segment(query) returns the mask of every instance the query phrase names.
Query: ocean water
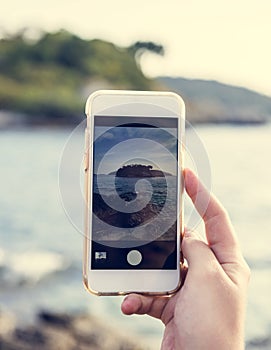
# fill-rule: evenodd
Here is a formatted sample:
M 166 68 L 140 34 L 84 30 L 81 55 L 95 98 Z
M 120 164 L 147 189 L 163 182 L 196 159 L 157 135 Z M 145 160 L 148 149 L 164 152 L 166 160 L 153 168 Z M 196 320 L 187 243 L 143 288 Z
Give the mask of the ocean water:
M 71 130 L 43 129 L 23 129 L 15 131 L 1 131 L 0 136 L 0 308 L 14 312 L 22 322 L 31 322 L 36 311 L 45 308 L 71 312 L 86 311 L 119 328 L 121 332 L 136 335 L 150 349 L 158 348 L 162 334 L 163 328 L 159 321 L 143 316 L 128 317 L 121 314 L 120 309 L 121 297 L 106 297 L 100 298 L 90 295 L 84 290 L 81 278 L 82 252 L 82 233 L 78 223 L 82 222 L 82 204 L 73 203 L 77 210 L 71 213 L 66 202 L 62 203 L 59 193 L 58 172 L 61 156 Z M 211 171 L 210 186 L 228 210 L 240 240 L 243 252 L 252 270 L 246 326 L 246 340 L 260 338 L 271 335 L 271 232 L 271 177 L 270 154 L 271 125 L 239 127 L 229 126 L 207 126 L 198 127 L 196 131 L 208 156 L 208 164 L 198 164 L 188 151 L 187 164 L 210 178 L 208 167 Z M 66 187 L 72 191 L 74 180 L 73 174 L 67 170 Z M 84 149 L 83 133 L 74 139 L 78 150 Z M 189 222 L 191 207 L 187 204 L 188 211 L 187 222 Z M 187 130 L 188 145 L 192 130 Z M 202 232 L 202 224 L 197 228 Z M 192 224 L 196 225 L 198 221 L 194 220 Z
M 113 175 L 99 175 L 100 181 L 97 183 L 94 178 L 94 192 L 103 195 L 109 196 L 117 193 L 119 196 L 123 196 L 125 199 L 125 195 L 129 194 L 142 195 L 150 193 L 151 197 L 151 203 L 155 205 L 163 205 L 168 192 L 170 193 L 171 201 L 174 201 L 176 194 L 174 190 L 176 186 L 176 177 L 170 176 L 164 177 L 166 178 L 160 177 L 149 178 L 145 182 L 143 178 L 133 178 L 117 177 L 117 178 Z M 138 181 L 140 181 L 141 184 L 138 189 Z M 135 197 L 129 199 L 131 200 L 135 199 Z

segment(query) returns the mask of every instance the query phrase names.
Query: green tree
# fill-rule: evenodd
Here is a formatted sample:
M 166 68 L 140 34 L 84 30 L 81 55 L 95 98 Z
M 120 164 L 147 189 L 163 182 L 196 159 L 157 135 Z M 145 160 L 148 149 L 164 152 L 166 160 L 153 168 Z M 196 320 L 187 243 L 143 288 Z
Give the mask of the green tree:
M 22 112 L 36 117 L 41 115 L 51 118 L 63 118 L 67 119 L 82 115 L 88 86 L 95 87 L 95 83 L 99 81 L 99 89 L 103 83 L 105 88 L 127 89 L 148 90 L 157 87 L 153 81 L 145 77 L 136 61 L 135 52 L 147 50 L 161 54 L 163 50 L 160 46 L 152 43 L 138 43 L 134 45 L 133 54 L 130 53 L 133 48 L 119 47 L 110 42 L 97 39 L 93 40 L 85 40 L 70 32 L 63 30 L 53 33 L 40 33 L 35 39 L 29 39 L 24 29 L 12 36 L 7 35 L 0 40 L 0 110 L 10 110 Z
M 165 53 L 164 47 L 162 45 L 155 43 L 151 41 L 137 41 L 129 47 L 129 50 L 135 58 L 136 64 L 137 62 L 138 67 L 140 67 L 141 58 L 142 56 L 145 52 L 149 52 L 163 56 Z

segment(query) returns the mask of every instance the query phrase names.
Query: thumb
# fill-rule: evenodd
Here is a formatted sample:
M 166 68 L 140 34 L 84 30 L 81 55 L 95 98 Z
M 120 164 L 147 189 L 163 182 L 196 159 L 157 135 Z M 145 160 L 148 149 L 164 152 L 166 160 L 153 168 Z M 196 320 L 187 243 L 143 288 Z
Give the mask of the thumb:
M 185 171 L 185 182 L 186 190 L 197 210 L 204 220 L 207 241 L 209 246 L 215 254 L 217 259 L 221 264 L 225 264 L 240 261 L 241 253 L 237 238 L 234 231 L 227 214 L 224 208 L 214 196 L 208 192 L 208 191 L 191 170 L 187 169 Z

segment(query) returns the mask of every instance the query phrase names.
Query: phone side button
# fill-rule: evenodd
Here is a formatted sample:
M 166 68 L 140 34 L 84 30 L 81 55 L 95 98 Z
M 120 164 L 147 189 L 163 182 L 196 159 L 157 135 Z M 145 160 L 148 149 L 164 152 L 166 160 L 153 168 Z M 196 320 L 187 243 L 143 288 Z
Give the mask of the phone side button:
M 85 172 L 88 170 L 89 166 L 89 138 L 90 140 L 89 135 L 89 133 L 87 127 L 85 130 L 85 142 L 84 163 L 84 168 Z
M 142 254 L 137 250 L 131 250 L 127 255 L 127 260 L 129 264 L 135 266 L 139 264 L 142 260 Z
M 89 165 L 89 152 L 87 152 L 89 151 L 85 152 L 84 157 L 84 168 L 85 172 L 88 171 Z

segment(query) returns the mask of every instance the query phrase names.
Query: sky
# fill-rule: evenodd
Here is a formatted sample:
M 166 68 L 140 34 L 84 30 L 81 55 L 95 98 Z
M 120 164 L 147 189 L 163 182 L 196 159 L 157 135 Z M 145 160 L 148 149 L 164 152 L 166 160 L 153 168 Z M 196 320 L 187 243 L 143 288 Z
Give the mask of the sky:
M 151 54 L 145 54 L 142 59 L 142 67 L 145 74 L 152 77 L 161 75 L 180 76 L 188 78 L 211 79 L 234 85 L 244 86 L 271 96 L 270 70 L 271 54 L 270 36 L 271 32 L 271 0 L 186 0 L 139 0 L 135 1 L 123 0 L 79 0 L 75 1 L 53 0 L 42 1 L 38 0 L 8 0 L 0 0 L 0 32 L 13 32 L 23 27 L 30 27 L 53 31 L 63 28 L 67 29 L 85 38 L 99 38 L 112 41 L 117 45 L 126 46 L 138 40 L 153 41 L 163 45 L 165 49 L 165 56 L 161 57 Z
M 111 172 L 116 171 L 125 164 L 135 164 L 152 165 L 154 169 L 158 169 L 176 176 L 176 137 L 172 136 L 176 133 L 176 129 L 164 128 L 140 128 L 130 127 L 126 128 L 118 127 L 107 127 L 95 126 L 95 156 L 94 173 L 99 174 L 107 174 Z

